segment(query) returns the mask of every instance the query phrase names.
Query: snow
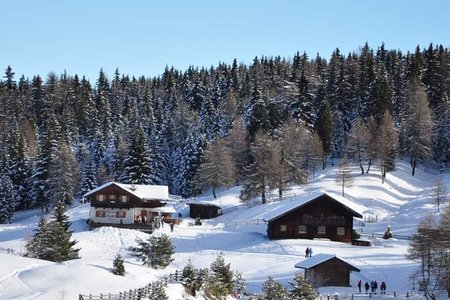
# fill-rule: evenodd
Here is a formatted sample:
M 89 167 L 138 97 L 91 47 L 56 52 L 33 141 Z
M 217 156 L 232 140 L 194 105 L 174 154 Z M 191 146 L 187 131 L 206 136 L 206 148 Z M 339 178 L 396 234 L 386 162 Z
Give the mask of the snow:
M 143 200 L 150 200 L 155 199 L 167 201 L 169 199 L 168 186 L 156 185 L 127 184 L 125 184 L 114 182 L 108 182 L 90 191 L 83 196 L 86 197 L 102 189 L 111 185 L 115 185 L 139 198 Z
M 316 254 L 311 257 L 304 260 L 300 262 L 295 265 L 296 268 L 309 269 L 322 263 L 334 257 L 356 268 L 356 267 L 341 258 L 337 257 L 336 255 L 332 254 L 318 253 L 320 254 Z
M 414 178 L 406 161 L 398 161 L 396 170 L 387 175 L 386 182 L 382 185 L 379 170 L 373 168 L 370 174 L 361 175 L 354 169 L 354 187 L 345 189 L 345 198 L 356 211 L 361 211 L 366 219 L 370 217 L 377 222 L 365 222 L 365 226 L 361 228 L 374 245 L 367 247 L 356 246 L 324 240 L 268 240 L 266 233 L 266 223 L 260 220 L 275 209 L 294 201 L 301 195 L 323 191 L 338 196 L 341 188 L 334 183 L 335 169 L 329 167 L 306 185 L 291 187 L 285 194 L 285 200 L 255 206 L 241 205 L 238 199 L 240 187 L 219 191 L 217 202 L 222 202 L 235 209 L 215 219 L 202 220 L 202 226 L 192 226 L 193 219 L 186 218 L 170 232 L 169 225 L 159 229 L 155 234 L 165 233 L 171 237 L 176 251 L 173 263 L 164 270 L 156 270 L 142 266 L 139 260 L 128 253 L 128 247 L 136 245 L 136 238 L 145 239 L 148 235 L 139 231 L 106 227 L 89 230 L 86 221 L 89 215 L 89 204 L 78 204 L 68 210 L 74 233 L 72 237 L 79 242 L 75 245 L 80 249 L 80 259 L 58 263 L 22 257 L 18 255 L 32 235 L 39 218 L 39 211 L 17 212 L 11 224 L 0 224 L 0 299 L 34 299 L 38 300 L 59 299 L 78 299 L 79 294 L 112 294 L 142 287 L 184 267 L 190 259 L 195 268 L 207 268 L 218 254 L 222 254 L 233 270 L 242 272 L 247 284 L 247 292 L 259 293 L 262 284 L 270 275 L 288 288 L 296 272 L 304 272 L 294 266 L 305 259 L 304 249 L 312 246 L 315 255 L 320 253 L 338 256 L 362 272 L 352 272 L 350 280 L 354 287 L 328 287 L 318 289 L 322 295 L 338 294 L 340 298 L 351 299 L 352 293 L 357 292 L 356 283 L 360 278 L 363 283 L 374 280 L 387 283 L 387 291 L 396 291 L 399 298 L 404 298 L 407 292 L 417 298 L 421 297 L 418 292 L 412 294 L 413 286 L 410 277 L 418 267 L 417 263 L 407 260 L 405 256 L 409 245 L 409 240 L 371 238 L 370 234 L 382 234 L 388 225 L 392 226 L 393 233 L 408 236 L 413 234 L 420 219 L 429 214 L 437 214 L 436 206 L 431 201 L 430 190 L 439 175 L 419 170 Z M 112 275 L 112 261 L 118 252 L 124 257 L 126 276 Z M 171 284 L 165 289 L 171 299 L 183 299 L 183 290 L 181 284 Z M 211 195 L 204 195 L 201 200 L 213 199 Z M 184 297 L 188 299 L 204 299 L 201 294 L 196 298 Z M 445 174 L 445 182 L 450 183 L 449 175 Z M 275 191 L 269 201 L 277 198 Z

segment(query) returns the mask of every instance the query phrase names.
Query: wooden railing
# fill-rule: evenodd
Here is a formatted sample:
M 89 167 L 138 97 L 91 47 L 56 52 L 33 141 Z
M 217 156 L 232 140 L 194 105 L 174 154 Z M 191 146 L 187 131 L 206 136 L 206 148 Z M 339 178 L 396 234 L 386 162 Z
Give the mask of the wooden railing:
M 143 288 L 135 289 L 115 294 L 107 293 L 109 294 L 91 295 L 93 294 L 86 295 L 88 294 L 79 294 L 79 300 L 139 300 L 149 296 L 152 294 L 155 288 L 166 287 L 169 283 L 180 282 L 181 280 L 181 273 L 177 269 L 175 272 L 170 274 L 166 276 L 161 280 L 150 283 Z

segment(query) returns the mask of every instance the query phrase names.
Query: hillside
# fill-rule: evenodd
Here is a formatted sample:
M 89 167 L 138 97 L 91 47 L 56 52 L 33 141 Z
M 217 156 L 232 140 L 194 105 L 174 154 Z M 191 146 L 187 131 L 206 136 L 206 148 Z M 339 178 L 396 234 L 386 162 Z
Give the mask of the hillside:
M 304 249 L 308 246 L 313 248 L 315 253 L 327 253 L 339 255 L 361 269 L 361 273 L 352 273 L 351 281 L 354 285 L 359 278 L 363 281 L 386 281 L 389 291 L 396 291 L 403 296 L 413 288 L 410 277 L 417 265 L 405 259 L 409 241 L 397 239 L 387 240 L 374 239 L 372 247 L 358 247 L 330 241 L 292 240 L 270 241 L 265 234 L 266 224 L 259 221 L 262 215 L 299 195 L 321 189 L 330 193 L 339 193 L 340 189 L 334 182 L 334 168 L 329 168 L 304 186 L 293 187 L 286 193 L 285 200 L 251 207 L 242 206 L 215 219 L 203 221 L 203 226 L 191 226 L 192 219 L 187 218 L 171 233 L 167 225 L 159 231 L 170 235 L 176 248 L 175 260 L 166 270 L 155 270 L 141 266 L 139 262 L 128 254 L 126 248 L 135 245 L 135 238 L 145 238 L 146 234 L 137 231 L 111 228 L 101 228 L 89 231 L 86 224 L 89 208 L 88 204 L 74 206 L 69 211 L 74 237 L 78 242 L 81 259 L 58 264 L 34 259 L 24 258 L 6 251 L 23 252 L 24 245 L 31 236 L 34 227 L 38 220 L 37 211 L 27 211 L 18 213 L 11 224 L 0 225 L 0 288 L 0 299 L 77 299 L 79 293 L 87 294 L 114 293 L 141 287 L 177 269 L 182 269 L 190 259 L 197 268 L 208 267 L 217 254 L 222 253 L 232 269 L 242 272 L 248 284 L 247 291 L 258 292 L 269 275 L 287 286 L 297 270 L 293 266 L 304 258 Z M 385 183 L 381 184 L 380 171 L 373 167 L 371 174 L 359 175 L 356 169 L 354 186 L 346 190 L 346 198 L 362 208 L 364 215 L 378 221 L 373 223 L 365 222 L 364 233 L 382 233 L 389 224 L 396 235 L 409 235 L 414 234 L 418 221 L 425 215 L 438 212 L 428 196 L 437 177 L 436 172 L 424 171 L 423 166 L 413 178 L 407 161 L 397 161 L 397 169 L 388 175 Z M 208 194 L 198 199 L 206 201 L 210 200 L 230 206 L 239 204 L 239 187 L 218 192 L 219 198 L 214 200 Z M 115 276 L 111 272 L 113 257 L 119 252 L 125 257 L 126 277 Z M 323 288 L 320 293 L 339 292 L 344 298 L 357 290 L 353 288 Z M 179 285 L 169 285 L 167 291 L 171 299 L 181 299 L 181 289 Z M 450 178 L 446 173 L 445 182 L 450 184 Z

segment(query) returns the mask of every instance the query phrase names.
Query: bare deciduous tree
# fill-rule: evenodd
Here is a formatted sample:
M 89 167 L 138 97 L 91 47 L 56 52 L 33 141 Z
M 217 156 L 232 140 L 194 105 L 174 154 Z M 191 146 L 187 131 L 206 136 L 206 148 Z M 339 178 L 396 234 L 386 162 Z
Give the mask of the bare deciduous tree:
M 342 191 L 342 195 L 344 198 L 344 191 L 346 187 L 348 188 L 352 187 L 354 182 L 351 170 L 351 165 L 350 167 L 349 161 L 347 157 L 345 157 L 341 159 L 341 160 L 336 173 L 336 183 L 341 186 Z

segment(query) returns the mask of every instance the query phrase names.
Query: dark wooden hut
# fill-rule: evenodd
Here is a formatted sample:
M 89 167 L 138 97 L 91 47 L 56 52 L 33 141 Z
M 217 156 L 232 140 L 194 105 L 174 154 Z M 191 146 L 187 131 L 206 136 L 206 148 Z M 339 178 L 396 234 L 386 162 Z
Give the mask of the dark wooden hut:
M 353 217 L 362 218 L 361 213 L 357 212 L 354 204 L 344 198 L 336 196 L 331 196 L 326 193 L 321 192 L 298 197 L 297 199 L 283 203 L 279 208 L 267 214 L 263 219 L 268 223 L 267 234 L 270 239 L 304 239 L 325 238 L 330 240 L 348 243 L 352 243 Z
M 350 287 L 350 274 L 352 271 L 359 272 L 361 270 L 335 255 L 320 253 L 296 264 L 295 267 L 305 270 L 305 278 L 311 282 L 314 287 L 333 286 L 337 286 Z
M 216 206 L 217 205 L 206 203 L 196 202 L 194 203 L 190 203 L 188 204 L 190 209 L 189 212 L 189 217 L 194 218 L 209 219 L 214 218 L 218 216 L 220 211 L 220 207 Z

